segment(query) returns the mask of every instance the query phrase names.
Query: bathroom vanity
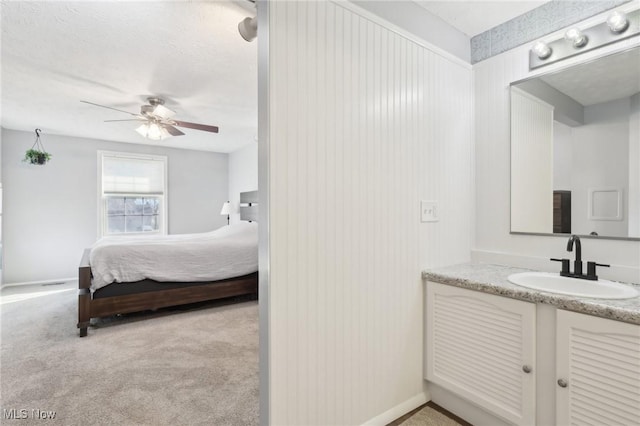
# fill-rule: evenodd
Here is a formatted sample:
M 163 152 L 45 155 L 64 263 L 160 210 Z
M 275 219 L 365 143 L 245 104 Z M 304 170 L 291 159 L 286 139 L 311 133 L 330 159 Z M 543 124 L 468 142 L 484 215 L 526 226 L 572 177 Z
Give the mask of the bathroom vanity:
M 640 297 L 617 300 L 589 299 L 538 291 L 516 285 L 507 280 L 510 275 L 527 271 L 519 268 L 485 264 L 466 264 L 422 272 L 426 286 L 425 377 L 429 382 L 434 401 L 476 425 L 505 423 L 521 425 L 612 424 L 637 424 L 640 420 Z

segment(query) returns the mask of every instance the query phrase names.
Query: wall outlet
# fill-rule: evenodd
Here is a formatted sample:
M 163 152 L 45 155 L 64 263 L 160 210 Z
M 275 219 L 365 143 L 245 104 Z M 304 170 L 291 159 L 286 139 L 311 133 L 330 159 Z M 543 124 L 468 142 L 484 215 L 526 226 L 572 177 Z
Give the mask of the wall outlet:
M 423 200 L 421 203 L 421 222 L 435 222 L 439 221 L 439 210 L 437 201 L 427 201 Z

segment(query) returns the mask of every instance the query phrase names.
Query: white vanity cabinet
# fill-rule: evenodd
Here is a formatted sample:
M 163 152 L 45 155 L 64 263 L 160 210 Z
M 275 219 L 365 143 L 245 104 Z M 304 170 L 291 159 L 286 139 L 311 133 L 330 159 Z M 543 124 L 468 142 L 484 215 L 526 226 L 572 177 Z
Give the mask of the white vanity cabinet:
M 557 309 L 547 304 L 536 304 L 428 281 L 426 295 L 425 363 L 427 380 L 492 415 L 495 420 L 518 425 L 640 425 L 640 325 L 633 324 Z M 475 424 L 493 424 L 470 413 L 465 419 Z M 466 410 L 465 405 L 444 405 L 452 411 Z
M 562 310 L 558 310 L 556 318 L 556 371 L 557 375 L 556 398 L 556 425 L 585 424 L 603 425 L 607 424 L 636 425 L 640 424 L 640 326 Z
M 535 424 L 535 319 L 536 311 L 535 304 L 440 284 L 429 282 L 427 288 L 426 321 L 426 379 L 474 403 L 511 423 L 519 425 Z

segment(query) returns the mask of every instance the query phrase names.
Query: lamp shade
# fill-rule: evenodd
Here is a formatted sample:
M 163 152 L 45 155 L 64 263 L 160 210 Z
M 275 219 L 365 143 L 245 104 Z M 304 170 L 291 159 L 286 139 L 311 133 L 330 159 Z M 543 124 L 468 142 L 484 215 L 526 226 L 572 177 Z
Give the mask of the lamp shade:
M 162 126 L 156 123 L 144 123 L 136 129 L 137 132 L 146 138 L 153 140 L 162 140 L 172 135 Z
M 229 215 L 230 213 L 230 202 L 225 202 L 222 207 L 220 214 L 223 215 Z

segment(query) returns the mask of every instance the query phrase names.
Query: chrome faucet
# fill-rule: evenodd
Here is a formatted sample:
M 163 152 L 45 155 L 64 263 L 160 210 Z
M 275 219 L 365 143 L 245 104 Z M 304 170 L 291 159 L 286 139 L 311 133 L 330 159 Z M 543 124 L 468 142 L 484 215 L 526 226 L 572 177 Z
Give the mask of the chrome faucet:
M 568 241 L 567 246 L 567 251 L 572 253 L 574 244 L 575 243 L 576 248 L 575 255 L 574 268 L 573 275 L 578 276 L 582 275 L 582 265 L 581 242 L 579 237 L 575 235 L 571 235 Z

